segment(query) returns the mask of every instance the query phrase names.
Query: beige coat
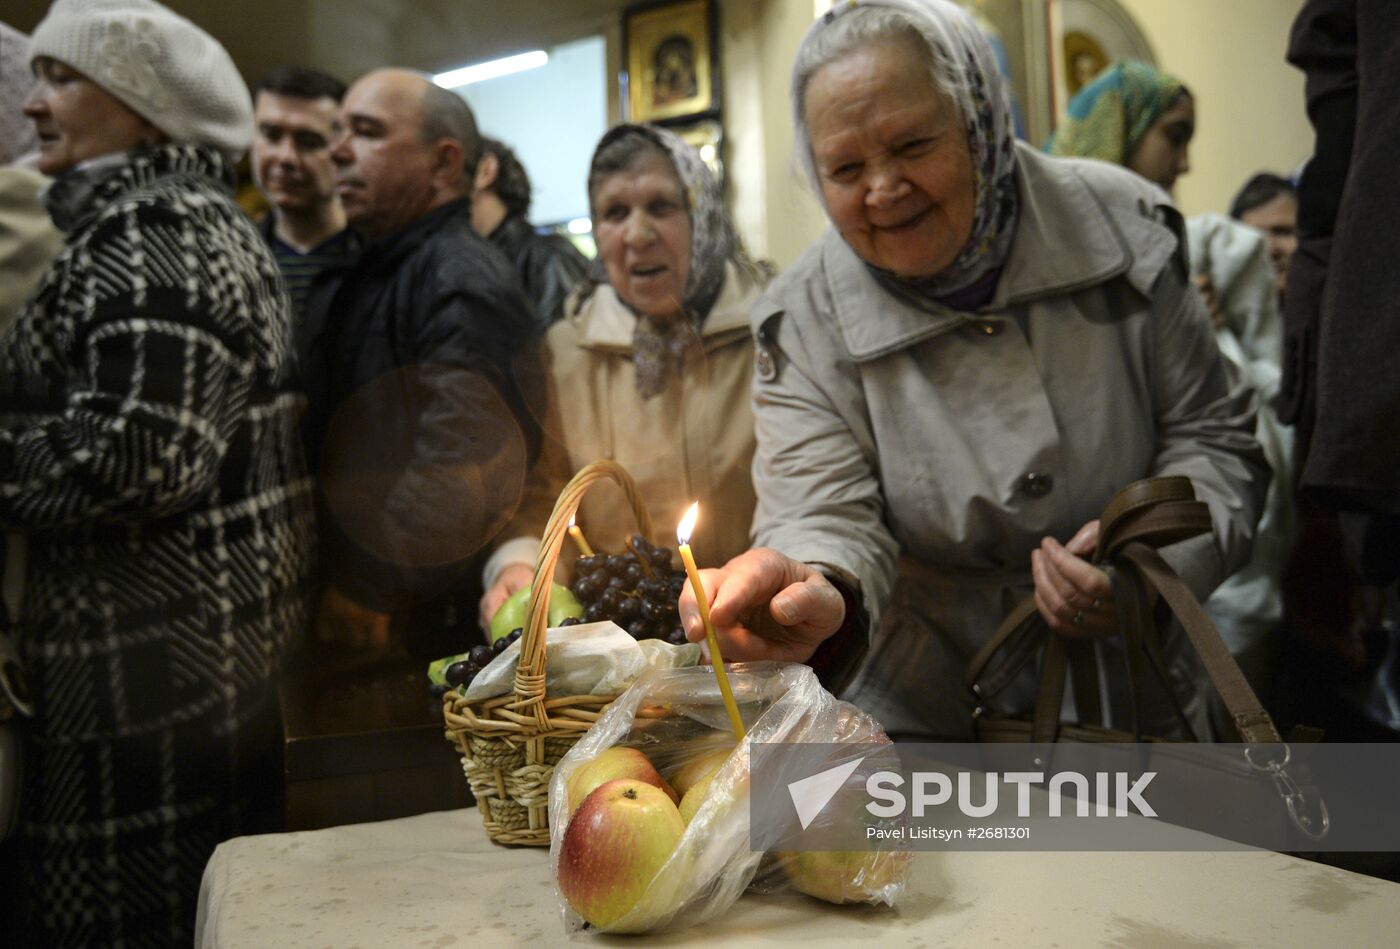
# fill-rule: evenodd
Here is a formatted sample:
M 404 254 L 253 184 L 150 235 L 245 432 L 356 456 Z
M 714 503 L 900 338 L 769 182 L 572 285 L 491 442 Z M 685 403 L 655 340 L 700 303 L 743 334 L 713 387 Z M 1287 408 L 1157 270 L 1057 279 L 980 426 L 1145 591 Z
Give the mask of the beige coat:
M 38 194 L 50 181 L 38 172 L 18 166 L 0 167 L 0 333 L 17 316 L 31 291 L 63 246 L 63 236 L 53 224 Z
M 505 536 L 515 538 L 498 549 L 485 569 L 488 588 L 505 564 L 534 561 L 538 541 L 561 487 L 583 466 L 597 459 L 613 459 L 626 468 L 636 481 L 654 525 L 650 541 L 675 547 L 675 527 L 692 501 L 700 501 L 702 513 L 691 543 L 698 564 L 715 567 L 748 548 L 754 497 L 750 471 L 754 449 L 753 418 L 750 394 L 754 355 L 748 315 L 761 290 L 730 266 L 723 290 L 702 327 L 704 358 L 690 362 L 684 375 L 648 401 L 637 395 L 631 343 L 636 317 L 621 304 L 611 286 L 599 286 L 586 302 L 550 329 L 543 348 L 549 397 L 541 458 L 529 480 L 520 512 Z M 620 490 L 599 484 L 586 495 L 577 520 L 592 548 L 617 553 L 637 526 Z M 574 550 L 568 549 L 561 563 L 571 563 Z
M 1019 145 L 1021 207 L 1013 247 L 991 304 L 972 314 L 899 300 L 883 289 L 840 237 L 829 231 L 772 285 L 753 314 L 760 347 L 755 395 L 758 443 L 756 541 L 803 560 L 833 564 L 859 577 L 874 629 L 871 654 L 847 695 L 895 732 L 958 736 L 970 734 L 970 703 L 959 682 L 967 661 L 1015 601 L 1031 591 L 1029 555 L 1045 534 L 1065 540 L 1100 512 L 1113 491 L 1143 476 L 1189 475 L 1214 516 L 1215 535 L 1180 545 L 1170 557 L 1201 596 L 1246 559 L 1268 477 L 1254 440 L 1252 403 L 1246 389 L 1231 390 L 1204 306 L 1187 281 L 1176 214 L 1164 193 L 1128 172 L 1103 163 L 1052 159 Z M 1198 671 L 1182 659 L 1172 669 L 1179 696 L 1197 700 Z M 1032 683 L 1025 676 L 1001 703 L 1006 710 L 1028 711 Z M 1107 666 L 1109 679 L 1121 683 L 1120 664 Z

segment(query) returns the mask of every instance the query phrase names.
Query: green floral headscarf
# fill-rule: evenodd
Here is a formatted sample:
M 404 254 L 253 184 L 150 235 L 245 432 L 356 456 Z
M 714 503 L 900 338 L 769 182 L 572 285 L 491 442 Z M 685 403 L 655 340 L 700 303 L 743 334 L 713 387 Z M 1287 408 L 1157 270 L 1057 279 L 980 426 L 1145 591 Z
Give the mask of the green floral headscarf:
M 1067 118 L 1056 131 L 1045 149 L 1051 155 L 1094 158 L 1126 166 L 1135 148 L 1160 115 L 1169 108 L 1182 93 L 1190 93 L 1180 80 L 1141 62 L 1123 61 L 1111 65 L 1069 102 Z

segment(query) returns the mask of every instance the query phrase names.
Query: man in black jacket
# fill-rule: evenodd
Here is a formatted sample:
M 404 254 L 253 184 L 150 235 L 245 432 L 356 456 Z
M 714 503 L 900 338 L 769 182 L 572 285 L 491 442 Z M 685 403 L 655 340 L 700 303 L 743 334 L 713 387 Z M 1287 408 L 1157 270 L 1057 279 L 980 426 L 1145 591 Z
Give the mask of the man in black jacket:
M 349 223 L 366 242 L 358 262 L 317 280 L 298 345 L 310 400 L 304 428 L 310 463 L 318 477 L 323 519 L 323 595 L 317 628 L 339 642 L 382 645 L 392 636 L 419 656 L 464 648 L 457 631 L 471 628 L 474 613 L 455 604 L 474 604 L 479 592 L 468 587 L 479 573 L 476 555 L 513 514 L 522 488 L 534 429 L 515 375 L 519 357 L 534 335 L 533 315 L 507 260 L 472 230 L 469 191 L 481 145 L 468 104 L 416 73 L 386 68 L 361 77 L 348 91 L 341 108 L 342 134 L 332 151 L 339 195 Z
M 539 234 L 525 218 L 531 202 L 531 184 L 525 169 L 511 149 L 499 140 L 484 137 L 482 157 L 477 166 L 472 195 L 472 222 L 475 230 L 503 252 L 515 267 L 526 293 L 534 305 L 539 327 L 543 329 L 560 318 L 567 295 L 586 273 L 588 261 L 568 240 L 557 234 Z

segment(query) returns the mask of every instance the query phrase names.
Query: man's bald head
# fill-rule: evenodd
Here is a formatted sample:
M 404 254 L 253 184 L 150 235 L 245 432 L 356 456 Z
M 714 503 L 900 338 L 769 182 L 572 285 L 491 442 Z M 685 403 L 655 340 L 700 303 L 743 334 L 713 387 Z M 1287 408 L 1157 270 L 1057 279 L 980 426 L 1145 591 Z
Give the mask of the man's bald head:
M 411 70 L 390 68 L 374 70 L 353 83 L 342 105 L 342 122 L 347 134 L 332 153 L 338 167 L 339 192 L 351 225 L 373 237 L 405 226 L 432 209 L 468 194 L 481 146 L 473 114 L 463 99 L 434 85 L 428 76 Z
M 471 181 L 481 156 L 482 142 L 473 112 L 467 102 L 460 96 L 429 82 L 421 101 L 422 115 L 421 135 L 426 143 L 443 138 L 454 140 L 462 145 L 464 153 L 464 193 L 469 193 Z

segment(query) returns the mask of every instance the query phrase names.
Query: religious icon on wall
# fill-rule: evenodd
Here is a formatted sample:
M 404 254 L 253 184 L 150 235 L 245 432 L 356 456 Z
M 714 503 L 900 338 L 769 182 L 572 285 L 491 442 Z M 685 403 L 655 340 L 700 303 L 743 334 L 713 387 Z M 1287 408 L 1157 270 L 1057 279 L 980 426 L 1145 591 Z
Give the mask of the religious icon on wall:
M 1073 96 L 1092 81 L 1095 76 L 1110 64 L 1109 58 L 1102 46 L 1093 36 L 1079 30 L 1072 30 L 1065 33 L 1063 39 L 1063 61 L 1065 65 L 1065 81 L 1069 94 Z
M 631 121 L 649 122 L 710 112 L 717 108 L 718 98 L 715 92 L 712 32 L 713 18 L 710 0 L 686 0 L 629 9 L 624 16 L 625 59 L 628 81 L 628 115 Z

